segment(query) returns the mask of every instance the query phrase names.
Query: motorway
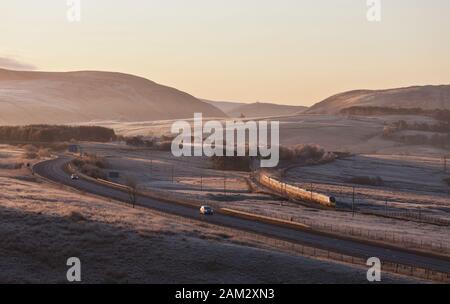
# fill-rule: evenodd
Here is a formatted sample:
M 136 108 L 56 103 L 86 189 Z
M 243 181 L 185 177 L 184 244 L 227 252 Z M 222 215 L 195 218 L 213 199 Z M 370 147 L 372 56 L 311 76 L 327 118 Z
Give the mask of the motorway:
M 136 199 L 138 205 L 166 213 L 173 214 L 188 218 L 200 220 L 213 224 L 256 233 L 305 245 L 328 250 L 335 252 L 363 258 L 378 257 L 382 261 L 388 261 L 411 266 L 427 268 L 436 271 L 450 273 L 450 259 L 427 255 L 399 249 L 387 248 L 373 244 L 338 238 L 328 235 L 318 234 L 311 231 L 295 229 L 228 215 L 218 214 L 208 217 L 204 217 L 199 214 L 199 210 L 178 204 L 159 201 L 148 197 L 140 196 Z M 71 159 L 63 156 L 56 159 L 39 163 L 34 166 L 34 172 L 39 175 L 55 182 L 66 185 L 84 192 L 118 200 L 128 202 L 130 197 L 126 192 L 97 183 L 82 179 L 73 181 L 63 168 Z

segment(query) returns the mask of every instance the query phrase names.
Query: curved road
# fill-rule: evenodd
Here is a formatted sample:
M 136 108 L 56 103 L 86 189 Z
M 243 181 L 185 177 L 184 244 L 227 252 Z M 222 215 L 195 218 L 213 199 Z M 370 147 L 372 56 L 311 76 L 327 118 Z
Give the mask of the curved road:
M 209 223 L 257 233 L 297 243 L 315 247 L 353 256 L 366 258 L 373 257 L 378 257 L 382 261 L 388 261 L 413 266 L 427 268 L 436 271 L 450 273 L 450 259 L 441 258 L 405 251 L 398 249 L 391 249 L 351 240 L 345 240 L 326 235 L 319 234 L 309 231 L 302 231 L 266 223 L 244 219 L 228 215 L 218 214 L 211 217 L 202 217 L 197 209 L 191 208 L 173 203 L 162 202 L 148 197 L 138 196 L 137 201 L 138 205 L 167 213 L 174 214 L 189 218 L 200 219 Z M 82 191 L 127 202 L 129 201 L 129 197 L 127 193 L 107 186 L 81 179 L 73 182 L 65 171 L 64 173 L 63 166 L 71 159 L 67 157 L 60 157 L 60 158 L 39 163 L 34 166 L 34 172 L 52 181 L 72 187 Z

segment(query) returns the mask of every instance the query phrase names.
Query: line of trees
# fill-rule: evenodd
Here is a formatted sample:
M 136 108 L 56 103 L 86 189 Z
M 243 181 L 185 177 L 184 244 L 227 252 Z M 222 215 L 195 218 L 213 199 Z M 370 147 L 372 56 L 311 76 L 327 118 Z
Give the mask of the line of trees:
M 27 126 L 0 126 L 0 141 L 19 142 L 61 142 L 74 140 L 79 141 L 107 142 L 116 139 L 116 135 L 113 129 L 96 126 L 72 126 L 50 125 L 31 125 Z
M 147 148 L 152 150 L 167 151 L 171 151 L 172 139 L 174 139 L 163 135 L 162 137 L 158 138 L 157 137 L 151 138 L 144 138 L 143 136 L 125 137 L 123 139 L 126 143 L 127 145 L 136 147 Z
M 337 158 L 347 156 L 344 152 L 339 155 L 333 152 L 329 152 L 327 151 L 319 145 L 309 144 L 306 145 L 300 144 L 292 147 L 280 146 L 279 154 L 280 160 L 289 163 L 294 162 L 306 165 L 314 165 L 328 163 L 333 161 Z M 252 158 L 248 156 L 214 156 L 210 158 L 212 164 L 212 168 L 220 170 L 249 171 L 251 172 Z M 246 147 L 246 155 L 248 155 L 248 147 Z M 224 155 L 226 155 L 226 150 L 224 150 Z
M 446 148 L 450 147 L 450 134 L 445 135 L 441 135 L 436 133 L 431 136 L 427 136 L 423 134 L 405 135 L 400 135 L 390 138 L 390 139 L 407 144 L 412 145 L 429 145 L 438 147 L 442 148 Z
M 357 115 L 361 116 L 374 115 L 421 115 L 433 117 L 437 120 L 450 122 L 450 110 L 442 109 L 427 110 L 420 108 L 398 108 L 388 107 L 366 106 L 355 106 L 353 107 L 345 108 L 340 111 L 341 114 L 346 115 Z
M 430 145 L 443 148 L 446 148 L 450 146 L 450 122 L 440 122 L 436 124 L 430 124 L 422 122 L 408 123 L 402 120 L 401 121 L 395 122 L 385 127 L 383 131 L 383 137 L 387 139 L 393 140 L 407 144 L 414 145 Z M 399 132 L 408 130 L 413 131 L 428 132 L 432 134 L 399 134 Z
M 389 126 L 393 129 L 397 131 L 406 130 L 422 131 L 429 132 L 446 133 L 450 133 L 450 122 L 440 122 L 436 124 L 431 124 L 424 122 L 419 122 L 409 123 L 403 120 L 401 120 L 393 123 Z

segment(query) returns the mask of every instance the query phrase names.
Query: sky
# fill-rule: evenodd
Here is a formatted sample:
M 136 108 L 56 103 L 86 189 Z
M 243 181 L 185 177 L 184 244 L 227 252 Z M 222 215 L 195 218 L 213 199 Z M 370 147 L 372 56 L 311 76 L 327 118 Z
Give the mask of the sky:
M 296 105 L 311 105 L 333 94 L 354 89 L 378 89 L 430 84 L 450 84 L 450 0 L 381 0 L 381 22 L 367 21 L 367 0 L 117 0 L 81 0 L 81 22 L 68 22 L 66 0 L 0 0 L 0 66 L 13 69 L 33 69 L 50 71 L 97 70 L 122 72 L 142 76 L 162 84 L 168 85 L 204 99 L 251 102 L 271 102 Z

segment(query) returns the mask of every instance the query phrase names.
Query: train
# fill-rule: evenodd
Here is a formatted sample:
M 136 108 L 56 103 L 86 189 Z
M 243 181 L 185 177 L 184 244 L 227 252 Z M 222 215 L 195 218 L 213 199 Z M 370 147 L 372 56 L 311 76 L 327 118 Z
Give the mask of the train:
M 268 176 L 264 174 L 260 173 L 259 178 L 260 183 L 265 186 L 278 193 L 291 199 L 309 202 L 322 205 L 322 206 L 336 208 L 336 197 L 329 196 L 304 189 L 281 182 L 272 177 Z

